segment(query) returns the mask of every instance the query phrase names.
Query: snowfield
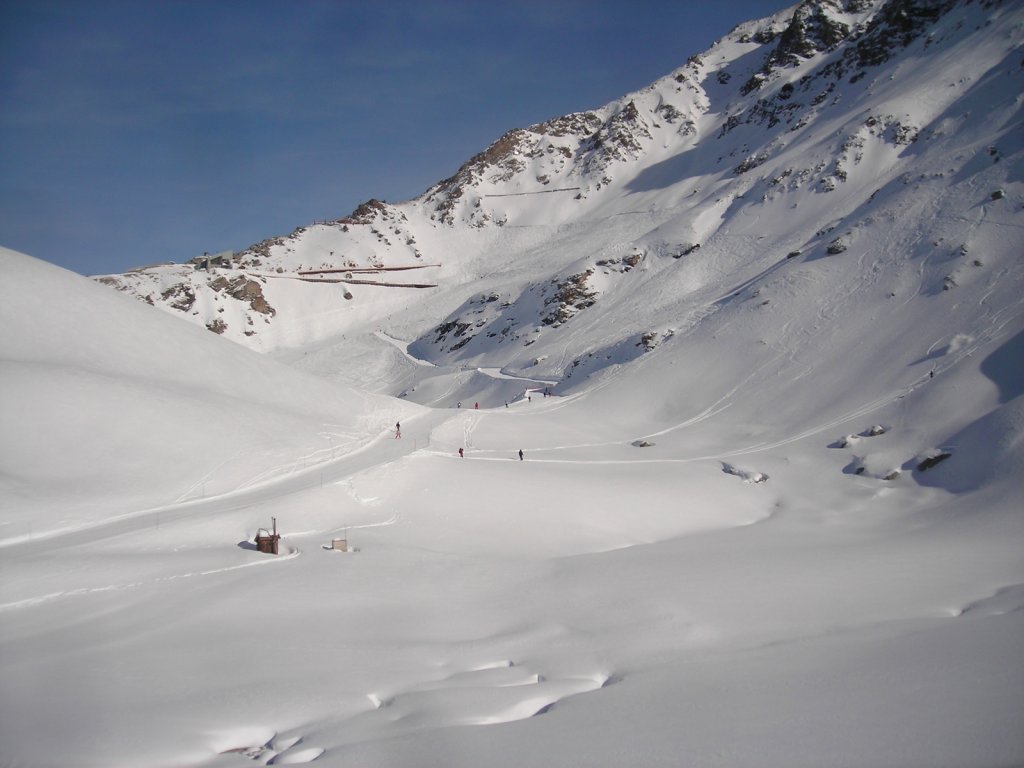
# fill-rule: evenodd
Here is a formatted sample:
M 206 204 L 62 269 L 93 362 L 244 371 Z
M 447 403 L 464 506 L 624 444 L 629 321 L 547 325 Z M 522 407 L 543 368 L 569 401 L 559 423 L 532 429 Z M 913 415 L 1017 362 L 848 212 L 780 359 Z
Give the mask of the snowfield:
M 851 85 L 849 71 L 797 128 L 739 121 L 742 84 L 760 71 L 774 91 L 841 58 L 842 48 L 763 74 L 761 62 L 794 11 L 738 28 L 685 70 L 598 112 L 592 124 L 610 132 L 631 103 L 650 119 L 635 151 L 560 165 L 571 131 L 533 134 L 541 149 L 503 182 L 485 168 L 445 210 L 447 186 L 385 211 L 373 223 L 309 229 L 267 249 L 262 264 L 202 272 L 183 265 L 112 277 L 107 286 L 0 248 L 0 765 L 91 767 L 301 765 L 340 766 L 992 766 L 1024 764 L 1024 268 L 1024 141 L 1020 119 L 1024 15 L 1018 3 L 955 3 L 933 28 Z M 433 280 L 431 289 L 290 279 L 350 240 L 352 260 L 439 264 L 390 281 Z M 209 286 L 256 281 L 272 315 Z M 277 519 L 279 555 L 258 553 L 252 538 Z M 543 170 L 551 187 L 581 186 L 581 198 L 535 193 Z M 663 106 L 676 89 L 691 92 L 675 111 Z M 224 336 L 203 329 L 222 315 Z M 187 310 L 168 306 L 193 291 Z

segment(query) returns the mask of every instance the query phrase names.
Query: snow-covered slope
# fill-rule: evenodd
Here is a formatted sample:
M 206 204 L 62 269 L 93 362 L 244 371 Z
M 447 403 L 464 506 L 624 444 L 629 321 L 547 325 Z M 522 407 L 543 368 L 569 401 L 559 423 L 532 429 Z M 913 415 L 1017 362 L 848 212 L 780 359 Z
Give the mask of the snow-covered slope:
M 349 217 L 256 246 L 208 272 L 174 264 L 101 279 L 200 328 L 12 252 L 3 253 L 3 450 L 0 454 L 0 763 L 71 766 L 233 766 L 283 764 L 422 766 L 571 766 L 1022 765 L 1024 651 L 1024 316 L 1022 103 L 1024 7 L 1012 1 L 809 0 L 771 18 L 744 24 L 662 80 L 604 107 L 511 132 L 416 200 L 394 205 L 371 201 Z M 250 538 L 276 516 L 283 534 L 278 557 L 256 553 Z
M 0 268 L 5 276 L 0 292 L 5 331 L 0 342 L 0 408 L 4 438 L 0 447 L 0 472 L 6 509 L 0 536 L 7 543 L 105 520 L 115 515 L 229 493 L 266 482 L 371 441 L 399 419 L 416 413 L 416 406 L 343 388 L 287 367 L 142 306 L 77 275 L 6 249 L 1 249 Z

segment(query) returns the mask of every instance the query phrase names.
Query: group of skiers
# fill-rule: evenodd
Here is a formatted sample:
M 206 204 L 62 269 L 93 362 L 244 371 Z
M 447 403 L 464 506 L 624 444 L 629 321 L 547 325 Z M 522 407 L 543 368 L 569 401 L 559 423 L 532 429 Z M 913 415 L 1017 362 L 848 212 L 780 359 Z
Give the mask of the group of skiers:
M 401 439 L 401 427 L 400 422 L 396 422 L 394 435 L 395 439 Z M 465 458 L 465 449 L 461 446 L 458 450 L 459 458 Z M 518 452 L 518 457 L 520 461 L 524 461 L 524 453 L 521 448 Z M 543 391 L 543 396 L 546 398 L 552 395 L 546 387 Z M 474 402 L 474 409 L 479 411 L 479 402 Z M 529 402 L 532 402 L 532 397 L 528 391 L 527 396 Z M 456 407 L 461 409 L 462 403 L 460 400 Z M 505 408 L 509 407 L 509 401 L 505 400 Z
M 401 437 L 401 427 L 400 422 L 396 422 L 394 438 L 399 440 Z M 518 456 L 520 461 L 524 461 L 524 453 L 521 448 L 518 452 Z M 459 447 L 458 452 L 460 457 L 464 459 L 464 447 Z
M 548 388 L 545 388 L 542 393 L 544 398 L 553 397 L 553 395 Z M 532 397 L 531 390 L 527 390 L 527 398 L 528 402 L 532 402 Z M 474 409 L 478 410 L 480 406 L 478 401 L 474 405 Z M 458 401 L 457 408 L 461 409 L 462 405 L 462 401 Z M 509 402 L 505 399 L 505 407 L 509 408 Z
M 518 450 L 518 456 L 520 461 L 524 461 L 524 453 L 522 449 Z M 464 449 L 465 448 L 461 447 L 458 449 L 458 453 L 461 458 L 464 458 Z

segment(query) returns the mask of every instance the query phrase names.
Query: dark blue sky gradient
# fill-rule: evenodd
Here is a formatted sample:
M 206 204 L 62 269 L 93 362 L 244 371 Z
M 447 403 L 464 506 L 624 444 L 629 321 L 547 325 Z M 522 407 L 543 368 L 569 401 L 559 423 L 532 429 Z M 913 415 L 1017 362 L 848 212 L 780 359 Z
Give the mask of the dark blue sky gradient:
M 238 249 L 318 219 L 338 219 L 372 196 L 394 202 L 415 197 L 506 131 L 571 112 L 599 107 L 672 71 L 741 21 L 767 15 L 793 3 L 782 0 L 674 1 L 531 0 L 422 2 L 206 0 L 0 0 L 0 244 L 86 274 L 102 274 L 162 261 L 183 261 L 205 251 Z

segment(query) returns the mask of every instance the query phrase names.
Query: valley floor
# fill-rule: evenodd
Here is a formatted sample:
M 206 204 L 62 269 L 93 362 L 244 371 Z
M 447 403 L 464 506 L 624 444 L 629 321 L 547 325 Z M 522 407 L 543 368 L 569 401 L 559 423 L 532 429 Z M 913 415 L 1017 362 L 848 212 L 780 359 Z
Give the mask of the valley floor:
M 422 766 L 1009 765 L 1024 762 L 1024 591 L 1019 546 L 1023 522 L 1005 485 L 959 496 L 906 477 L 890 482 L 843 472 L 850 456 L 831 441 L 893 414 L 894 403 L 848 424 L 776 437 L 771 448 L 712 442 L 714 417 L 647 435 L 614 434 L 584 395 L 516 400 L 507 407 L 431 409 L 353 450 L 234 493 L 167 506 L 107 524 L 35 538 L 3 549 L 0 594 L 0 762 L 11 765 L 144 766 L 287 764 Z M 260 554 L 249 541 L 274 516 L 283 535 L 279 556 Z M 328 549 L 335 538 L 346 538 L 350 552 Z

